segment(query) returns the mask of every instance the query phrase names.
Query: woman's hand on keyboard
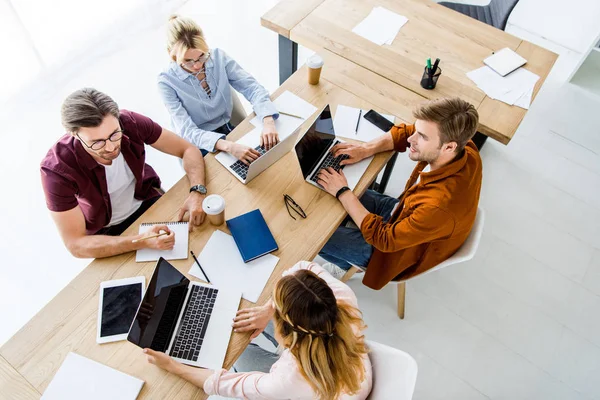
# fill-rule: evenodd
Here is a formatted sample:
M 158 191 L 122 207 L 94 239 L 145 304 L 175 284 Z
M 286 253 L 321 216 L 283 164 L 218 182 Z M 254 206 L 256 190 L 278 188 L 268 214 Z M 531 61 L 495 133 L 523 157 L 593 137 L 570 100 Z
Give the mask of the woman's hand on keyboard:
M 260 153 L 254 149 L 245 145 L 232 142 L 231 141 L 230 146 L 228 153 L 229 153 L 245 164 L 248 165 L 255 160 L 260 157 Z
M 262 133 L 260 139 L 260 146 L 264 148 L 265 150 L 269 150 L 279 143 L 279 137 L 276 128 L 274 119 L 270 116 L 263 118 L 263 128 Z
M 350 157 L 340 162 L 341 166 L 353 164 L 358 162 L 370 156 L 369 152 L 363 145 L 359 145 L 351 143 L 341 143 L 334 146 L 331 150 L 335 158 L 345 154 Z
M 238 311 L 234 320 L 233 327 L 235 332 L 241 332 L 254 331 L 251 336 L 252 340 L 259 335 L 266 327 L 273 316 L 275 311 L 274 304 L 271 299 L 263 306 L 242 309 Z

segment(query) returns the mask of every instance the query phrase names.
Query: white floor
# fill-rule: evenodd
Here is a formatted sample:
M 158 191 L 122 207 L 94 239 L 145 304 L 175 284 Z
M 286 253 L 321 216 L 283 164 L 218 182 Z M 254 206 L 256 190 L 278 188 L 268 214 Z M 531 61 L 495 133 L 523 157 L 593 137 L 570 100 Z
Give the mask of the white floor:
M 419 372 L 415 399 L 600 399 L 600 111 L 600 99 L 562 81 L 558 71 L 549 81 L 527 115 L 513 141 L 506 147 L 490 139 L 482 150 L 484 181 L 481 202 L 487 213 L 482 244 L 475 259 L 408 283 L 406 319 L 400 321 L 395 314 L 395 287 L 373 292 L 354 279 L 350 284 L 356 292 L 368 327 L 367 337 L 407 351 L 417 359 Z M 47 72 L 22 93 L 7 103 L 0 114 L 4 149 L 0 163 L 4 191 L 1 202 L 2 238 L 0 245 L 3 257 L 0 273 L 0 344 L 7 340 L 89 262 L 72 258 L 64 249 L 46 209 L 40 185 L 38 165 L 45 152 L 61 134 L 59 108 L 63 98 L 78 87 L 93 86 L 112 95 L 122 106 L 148 115 L 166 126 L 169 120 L 155 88 L 155 75 L 167 63 L 162 27 L 150 23 L 143 27 L 127 30 L 126 39 L 97 50 L 74 68 L 67 65 Z M 200 8 L 208 2 L 190 1 L 178 12 L 195 17 L 204 27 L 211 45 L 224 48 L 272 92 L 278 86 L 277 35 L 260 26 L 259 17 L 277 1 L 269 0 L 247 2 L 224 0 Z M 169 188 L 181 174 L 177 161 L 152 153 L 148 157 Z M 413 165 L 406 157 L 400 156 L 387 194 L 398 196 Z

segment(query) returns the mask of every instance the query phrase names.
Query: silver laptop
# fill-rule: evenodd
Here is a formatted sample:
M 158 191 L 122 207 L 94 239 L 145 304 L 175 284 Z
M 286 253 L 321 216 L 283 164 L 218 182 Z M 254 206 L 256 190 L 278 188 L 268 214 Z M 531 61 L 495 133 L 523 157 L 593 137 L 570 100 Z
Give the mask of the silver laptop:
M 218 154 L 215 158 L 239 180 L 244 184 L 249 182 L 289 152 L 293 148 L 300 126 L 289 135 L 284 138 L 275 146 L 268 151 L 260 146 L 251 146 L 261 154 L 259 158 L 254 161 L 248 166 L 228 153 L 222 152 Z M 253 132 L 248 133 L 250 136 Z
M 241 297 L 241 293 L 196 282 L 192 282 L 169 263 L 161 257 L 158 261 L 144 297 L 130 329 L 127 340 L 143 348 L 148 348 L 166 353 L 182 363 L 194 366 L 216 369 L 222 368 L 232 329 L 232 321 L 236 314 Z
M 368 167 L 373 157 L 370 157 L 355 164 L 340 166 L 341 161 L 347 159 L 348 155 L 342 155 L 335 158 L 330 150 L 337 144 L 345 142 L 336 137 L 333 122 L 333 118 L 328 104 L 321 112 L 313 124 L 297 143 L 295 149 L 302 172 L 304 177 L 307 182 L 323 190 L 321 185 L 317 182 L 317 176 L 320 170 L 331 167 L 337 171 L 343 170 L 348 182 L 348 187 L 353 190 Z

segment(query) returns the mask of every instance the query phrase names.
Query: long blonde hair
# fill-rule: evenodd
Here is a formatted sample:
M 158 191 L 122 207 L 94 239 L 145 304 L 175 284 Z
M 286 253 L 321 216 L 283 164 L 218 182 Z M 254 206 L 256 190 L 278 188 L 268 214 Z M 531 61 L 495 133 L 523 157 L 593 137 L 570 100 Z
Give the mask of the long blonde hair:
M 357 336 L 353 328 L 357 326 L 361 330 L 365 328 L 359 310 L 343 302 L 338 303 L 331 289 L 325 281 L 309 270 L 300 270 L 293 274 L 283 277 L 277 284 L 274 292 L 275 314 L 275 326 L 283 341 L 282 345 L 290 350 L 295 357 L 301 373 L 320 399 L 335 399 L 343 393 L 351 395 L 359 391 L 365 376 L 363 357 L 368 352 L 363 335 Z
M 167 36 L 167 50 L 172 60 L 181 63 L 186 51 L 190 49 L 198 49 L 205 53 L 209 52 L 209 48 L 207 44 L 202 29 L 191 19 L 174 15 L 169 18 L 169 22 Z

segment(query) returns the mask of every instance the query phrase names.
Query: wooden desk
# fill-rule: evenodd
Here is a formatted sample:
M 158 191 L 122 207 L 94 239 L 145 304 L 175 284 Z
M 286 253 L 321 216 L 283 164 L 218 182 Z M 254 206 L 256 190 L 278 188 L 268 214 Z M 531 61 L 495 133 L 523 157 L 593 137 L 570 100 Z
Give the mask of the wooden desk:
M 127 342 L 96 345 L 97 314 L 99 285 L 102 281 L 142 275 L 149 279 L 155 266 L 154 262 L 136 263 L 134 252 L 94 261 L 0 349 L 0 383 L 3 395 L 12 396 L 43 393 L 67 354 L 72 351 L 146 381 L 140 399 L 202 399 L 206 397 L 202 390 L 147 363 L 140 349 Z M 300 260 L 311 260 L 345 217 L 346 213 L 338 201 L 328 194 L 304 182 L 295 154 L 291 152 L 247 185 L 243 185 L 216 161 L 211 154 L 206 159 L 208 192 L 221 194 L 226 200 L 226 217 L 230 218 L 259 207 L 280 246 L 275 254 L 281 258 L 258 302 L 262 305 L 269 298 L 275 283 L 283 271 Z M 372 95 L 377 104 L 364 100 L 323 78 L 318 86 L 307 85 L 306 70 L 301 69 L 274 93 L 274 98 L 285 90 L 290 90 L 319 108 L 331 103 L 334 114 L 338 104 L 375 109 L 381 112 L 410 116 L 411 103 L 406 105 L 388 103 L 390 108 L 381 107 L 381 98 Z M 185 176 L 127 230 L 125 234 L 136 232 L 140 222 L 175 220 L 180 206 L 188 194 L 189 182 Z M 369 186 L 390 156 L 392 152 L 376 156 L 354 192 L 361 193 Z M 226 368 L 230 367 L 248 344 L 249 334 L 232 334 L 225 363 Z M 190 249 L 199 253 L 216 228 L 206 222 L 190 234 Z M 308 215 L 307 219 L 290 219 L 283 201 L 283 192 L 291 195 L 303 208 Z M 251 130 L 250 116 L 229 135 L 234 140 Z M 191 259 L 171 262 L 191 280 L 188 271 L 192 263 Z M 244 300 L 240 307 L 246 307 L 254 305 Z M 303 129 L 307 129 L 314 119 L 305 122 Z M 411 92 L 405 91 L 406 96 L 413 96 Z M 220 229 L 227 231 L 225 224 Z
M 298 43 L 324 54 L 331 52 L 387 79 L 386 85 L 399 85 L 427 99 L 452 96 L 458 96 L 470 102 L 478 109 L 480 117 L 479 131 L 505 144 L 509 143 L 527 111 L 487 97 L 465 74 L 483 65 L 482 60 L 501 48 L 510 47 L 529 61 L 524 67 L 541 76 L 533 92 L 535 97 L 557 58 L 554 53 L 428 0 L 314 0 L 304 2 L 282 1 L 262 17 L 261 23 L 294 43 Z M 402 27 L 392 45 L 379 46 L 353 33 L 352 29 L 370 13 L 372 7 L 381 6 L 409 18 L 408 23 Z M 435 90 L 425 90 L 420 85 L 426 58 L 441 58 L 442 73 Z M 328 68 L 327 61 L 324 70 Z

